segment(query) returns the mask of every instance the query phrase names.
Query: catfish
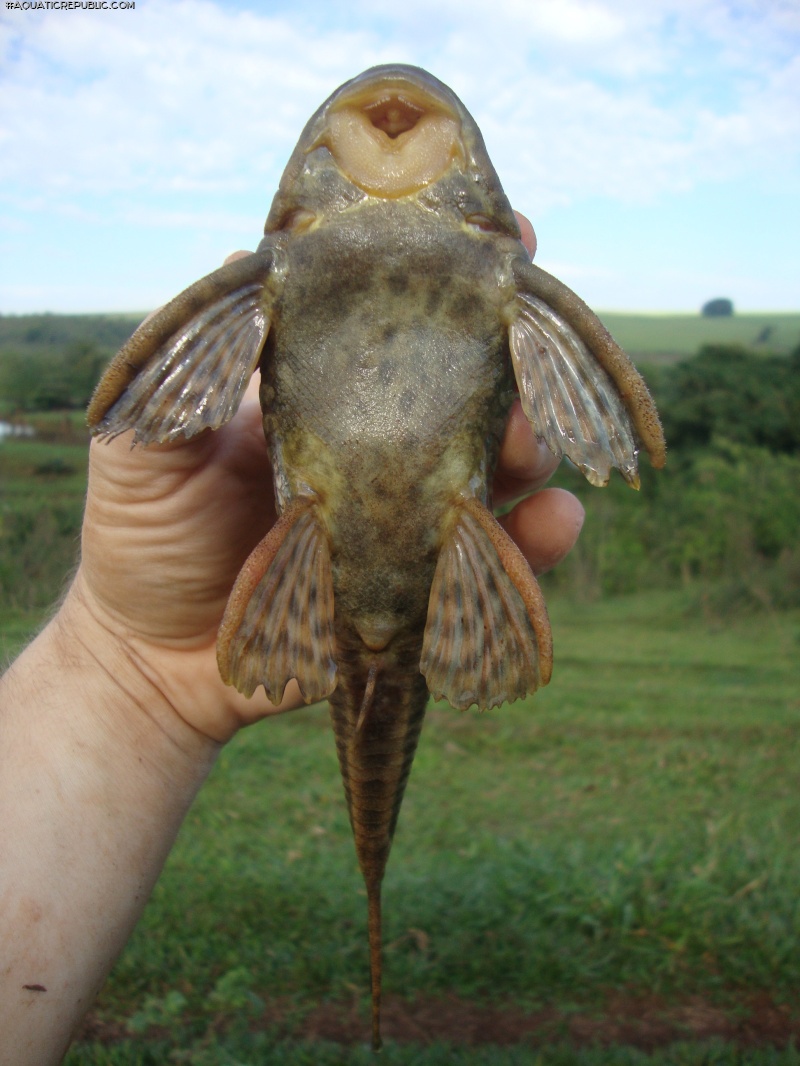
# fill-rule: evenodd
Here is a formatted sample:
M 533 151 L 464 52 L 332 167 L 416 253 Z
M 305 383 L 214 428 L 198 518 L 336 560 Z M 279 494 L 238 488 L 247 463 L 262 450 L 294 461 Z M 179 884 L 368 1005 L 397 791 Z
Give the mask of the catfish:
M 249 697 L 260 684 L 276 704 L 294 677 L 307 704 L 328 698 L 357 858 L 366 885 L 372 998 L 372 1043 L 381 1046 L 381 884 L 430 693 L 455 707 L 488 709 L 530 694 L 550 680 L 553 644 L 543 597 L 526 560 L 492 515 L 491 481 L 507 417 L 517 392 L 534 432 L 556 456 L 567 456 L 595 486 L 607 484 L 612 467 L 638 488 L 637 454 L 644 448 L 656 468 L 665 462 L 665 445 L 656 411 L 642 378 L 590 309 L 564 284 L 532 264 L 476 124 L 454 92 L 424 70 L 400 64 L 372 68 L 339 87 L 309 120 L 285 169 L 256 253 L 216 270 L 188 288 L 141 325 L 109 365 L 92 398 L 87 419 L 94 435 L 109 439 L 132 429 L 134 443 L 168 442 L 218 428 L 233 416 L 256 368 L 279 520 L 248 558 L 232 590 L 217 641 L 221 677 Z

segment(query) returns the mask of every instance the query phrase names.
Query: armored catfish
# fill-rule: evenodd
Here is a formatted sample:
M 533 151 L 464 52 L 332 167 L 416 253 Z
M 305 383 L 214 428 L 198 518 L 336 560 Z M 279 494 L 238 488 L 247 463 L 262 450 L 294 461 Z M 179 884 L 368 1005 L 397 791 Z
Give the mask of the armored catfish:
M 491 515 L 490 482 L 508 411 L 517 390 L 532 428 L 556 455 L 570 458 L 594 485 L 606 484 L 612 467 L 637 486 L 637 453 L 644 447 L 656 467 L 664 464 L 664 442 L 655 408 L 639 375 L 591 311 L 568 288 L 530 262 L 513 215 L 473 119 L 450 89 L 420 68 L 394 65 L 372 68 L 339 88 L 310 119 L 288 163 L 255 254 L 221 268 L 190 287 L 142 325 L 110 364 L 91 402 L 87 418 L 94 433 L 109 438 L 133 429 L 135 443 L 165 442 L 217 428 L 233 416 L 256 367 L 280 520 L 247 560 L 232 592 L 217 641 L 222 678 L 250 696 L 260 684 L 278 702 L 288 680 L 295 677 L 307 703 L 328 697 L 357 855 L 367 888 L 375 1047 L 380 1046 L 380 888 L 429 693 L 459 708 L 489 708 L 531 693 L 551 677 L 551 635 L 542 596 L 523 556 Z

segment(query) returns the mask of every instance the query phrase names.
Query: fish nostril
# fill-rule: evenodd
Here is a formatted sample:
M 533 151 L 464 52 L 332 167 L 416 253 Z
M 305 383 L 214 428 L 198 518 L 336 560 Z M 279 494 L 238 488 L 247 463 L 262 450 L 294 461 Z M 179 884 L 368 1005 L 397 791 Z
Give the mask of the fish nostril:
M 424 109 L 409 102 L 401 97 L 391 97 L 366 106 L 362 109 L 373 127 L 385 133 L 390 139 L 394 139 L 401 134 L 413 129 L 419 120 L 425 113 Z

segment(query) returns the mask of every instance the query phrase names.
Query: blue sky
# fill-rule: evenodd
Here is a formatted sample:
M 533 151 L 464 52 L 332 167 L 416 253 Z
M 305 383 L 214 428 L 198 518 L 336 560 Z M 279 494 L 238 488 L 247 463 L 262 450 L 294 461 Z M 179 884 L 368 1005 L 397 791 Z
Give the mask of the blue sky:
M 0 29 L 0 313 L 144 311 L 162 303 L 238 248 L 255 248 L 283 166 L 307 117 L 338 84 L 370 65 L 394 60 L 420 64 L 453 87 L 478 121 L 512 204 L 530 216 L 540 238 L 537 259 L 600 310 L 694 311 L 711 296 L 728 296 L 740 310 L 800 310 L 800 7 L 795 0 L 442 0 L 351 0 L 347 7 L 311 0 L 257 3 L 204 0 L 136 0 L 134 10 L 1 10 Z

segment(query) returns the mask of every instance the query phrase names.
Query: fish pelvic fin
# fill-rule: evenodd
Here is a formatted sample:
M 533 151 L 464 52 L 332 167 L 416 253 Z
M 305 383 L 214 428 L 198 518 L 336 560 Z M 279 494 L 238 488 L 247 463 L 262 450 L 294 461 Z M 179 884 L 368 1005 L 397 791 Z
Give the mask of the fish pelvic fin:
M 198 281 L 143 322 L 110 363 L 96 389 L 87 412 L 87 422 L 94 435 L 111 439 L 133 428 L 135 443 L 166 443 L 182 437 L 189 438 L 206 429 L 217 429 L 234 415 L 260 359 L 275 298 L 269 283 L 274 263 L 274 252 L 268 247 L 254 255 L 234 261 Z
M 552 668 L 552 637 L 543 595 L 522 553 L 490 513 L 476 498 L 464 499 L 460 513 L 441 550 L 432 584 L 420 668 L 435 698 L 444 698 L 459 710 L 475 704 L 482 710 L 523 697 L 549 682 Z
M 329 548 L 326 533 L 318 517 L 313 500 L 306 498 L 293 501 L 266 537 L 257 545 L 243 566 L 229 599 L 217 639 L 217 656 L 221 677 L 249 698 L 261 683 L 270 701 L 280 703 L 288 680 L 296 678 L 306 704 L 328 696 L 336 686 L 333 622 L 334 604 Z
M 632 487 L 639 488 L 637 452 L 644 446 L 656 468 L 665 465 L 666 446 L 654 403 L 641 376 L 592 311 L 567 286 L 531 263 L 515 262 L 516 297 L 513 302 L 509 330 L 509 345 L 523 409 L 535 433 L 558 456 L 566 455 L 595 486 L 607 485 L 612 467 L 616 467 Z

